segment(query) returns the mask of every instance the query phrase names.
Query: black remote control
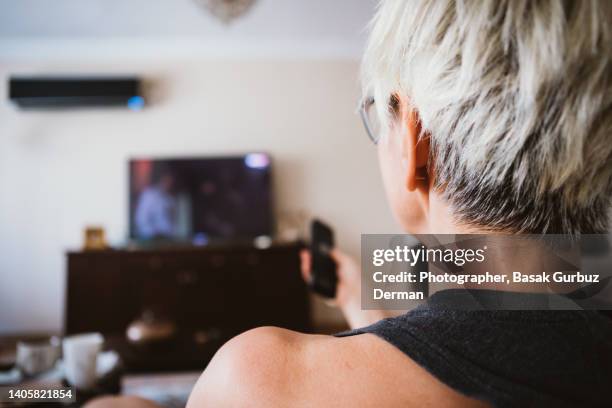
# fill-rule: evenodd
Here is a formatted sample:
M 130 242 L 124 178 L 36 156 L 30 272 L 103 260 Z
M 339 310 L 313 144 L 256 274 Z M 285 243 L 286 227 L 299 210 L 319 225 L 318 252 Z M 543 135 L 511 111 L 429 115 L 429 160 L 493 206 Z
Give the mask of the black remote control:
M 337 276 L 337 266 L 330 253 L 334 246 L 334 236 L 333 231 L 328 225 L 316 219 L 311 222 L 311 243 L 310 247 L 312 264 L 311 265 L 311 274 L 310 287 L 312 291 L 328 298 L 333 298 L 336 296 Z

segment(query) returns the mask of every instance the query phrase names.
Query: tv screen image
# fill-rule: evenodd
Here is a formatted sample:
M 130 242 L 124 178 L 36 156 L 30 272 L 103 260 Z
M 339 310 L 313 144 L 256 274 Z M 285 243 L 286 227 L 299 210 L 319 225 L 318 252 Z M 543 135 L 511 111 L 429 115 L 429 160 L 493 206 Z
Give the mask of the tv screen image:
M 273 225 L 271 187 L 271 161 L 268 155 L 261 153 L 250 153 L 242 156 L 180 159 L 134 159 L 129 162 L 129 208 L 130 238 L 140 241 L 169 241 L 192 242 L 196 244 L 206 244 L 212 241 L 228 241 L 252 239 L 259 236 L 272 236 Z

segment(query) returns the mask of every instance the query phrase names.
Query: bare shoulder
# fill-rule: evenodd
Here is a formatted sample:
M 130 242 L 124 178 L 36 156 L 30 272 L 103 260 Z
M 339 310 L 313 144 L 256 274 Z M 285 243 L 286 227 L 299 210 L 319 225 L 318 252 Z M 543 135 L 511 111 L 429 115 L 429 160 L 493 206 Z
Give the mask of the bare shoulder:
M 457 407 L 478 407 L 486 405 L 461 395 L 439 381 L 394 347 L 373 335 L 368 334 L 342 338 L 314 335 L 306 335 L 278 328 L 265 327 L 249 331 L 229 341 L 216 355 L 200 378 L 189 401 L 188 408 L 198 408 L 212 406 L 317 406 L 342 407 L 346 406 Z
M 285 388 L 292 382 L 285 375 L 299 362 L 298 354 L 303 342 L 300 334 L 286 330 L 270 327 L 263 327 L 248 331 L 230 340 L 217 352 L 192 391 L 187 408 L 242 406 L 282 406 L 286 396 Z

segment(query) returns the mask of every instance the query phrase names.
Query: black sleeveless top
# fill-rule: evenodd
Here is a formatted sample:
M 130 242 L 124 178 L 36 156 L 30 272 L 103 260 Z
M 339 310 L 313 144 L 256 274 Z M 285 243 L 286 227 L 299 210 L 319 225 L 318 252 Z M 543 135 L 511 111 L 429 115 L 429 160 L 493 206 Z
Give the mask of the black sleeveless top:
M 367 333 L 372 333 L 392 344 L 444 383 L 464 395 L 485 401 L 497 407 L 612 407 L 612 320 L 597 311 L 527 311 L 453 310 L 452 305 L 458 301 L 465 302 L 465 296 L 471 296 L 480 301 L 489 301 L 496 296 L 492 291 L 446 290 L 435 294 L 423 305 L 401 316 L 382 320 L 370 326 L 338 334 L 342 337 Z M 528 302 L 531 295 L 524 295 Z

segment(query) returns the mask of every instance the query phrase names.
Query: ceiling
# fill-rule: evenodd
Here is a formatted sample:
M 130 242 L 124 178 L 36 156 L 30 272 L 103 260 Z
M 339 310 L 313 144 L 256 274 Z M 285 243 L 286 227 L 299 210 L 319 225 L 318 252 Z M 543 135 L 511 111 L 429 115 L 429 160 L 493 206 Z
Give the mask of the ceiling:
M 91 54 L 115 54 L 120 56 L 159 55 L 244 56 L 295 57 L 359 57 L 366 36 L 364 28 L 374 12 L 376 0 L 258 0 L 247 14 L 228 25 L 223 24 L 212 16 L 194 0 L 20 0 L 3 2 L 0 11 L 0 58 L 34 58 Z

